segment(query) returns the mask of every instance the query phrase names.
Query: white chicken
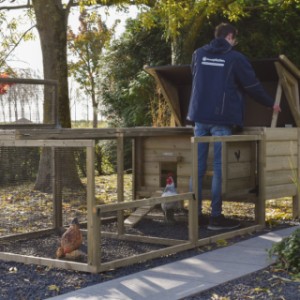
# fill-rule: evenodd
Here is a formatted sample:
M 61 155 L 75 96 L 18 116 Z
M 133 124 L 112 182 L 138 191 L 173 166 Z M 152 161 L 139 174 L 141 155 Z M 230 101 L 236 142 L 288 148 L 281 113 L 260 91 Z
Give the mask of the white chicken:
M 169 223 L 175 223 L 174 214 L 174 210 L 179 209 L 180 207 L 180 202 L 178 201 L 173 201 L 175 202 L 162 203 L 161 206 L 164 213 L 166 222 Z M 176 189 L 174 181 L 172 175 L 168 174 L 168 176 L 166 180 L 166 186 L 163 193 L 162 192 L 162 197 L 164 197 L 176 195 L 178 194 Z

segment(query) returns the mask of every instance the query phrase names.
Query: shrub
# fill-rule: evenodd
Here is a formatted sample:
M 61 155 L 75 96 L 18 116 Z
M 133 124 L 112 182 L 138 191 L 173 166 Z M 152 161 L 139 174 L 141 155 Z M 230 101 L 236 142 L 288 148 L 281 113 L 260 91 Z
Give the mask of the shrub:
M 283 239 L 279 242 L 273 245 L 271 249 L 269 251 L 269 256 L 277 255 L 277 264 L 281 267 L 295 274 L 299 274 L 300 272 L 300 229 L 296 229 L 290 236 Z

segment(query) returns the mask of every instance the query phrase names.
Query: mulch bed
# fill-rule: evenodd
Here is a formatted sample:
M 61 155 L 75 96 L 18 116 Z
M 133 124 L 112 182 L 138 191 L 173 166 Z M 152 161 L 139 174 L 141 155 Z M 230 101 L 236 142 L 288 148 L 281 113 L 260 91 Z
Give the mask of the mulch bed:
M 23 299 L 29 300 L 44 299 L 98 283 L 134 273 L 168 263 L 174 261 L 197 255 L 201 253 L 215 249 L 222 246 L 218 243 L 201 247 L 145 262 L 97 274 L 92 274 L 60 269 L 37 265 L 27 265 L 19 263 L 0 261 L 0 278 L 1 294 L 0 299 L 22 300 Z M 59 243 L 59 235 L 51 234 L 36 239 L 28 240 L 19 240 L 1 243 L 0 247 L 0 251 L 52 258 L 55 258 L 55 253 Z M 166 237 L 178 239 L 187 239 L 187 225 L 186 221 L 181 221 L 174 225 L 169 225 L 164 222 L 162 218 L 155 219 L 145 218 L 133 228 L 127 229 L 128 233 L 141 235 Z M 164 246 L 150 244 L 119 240 L 108 238 L 103 238 L 101 243 L 102 251 L 102 260 L 103 262 L 138 254 L 161 248 Z M 114 221 L 103 225 L 102 230 L 109 231 L 116 231 L 117 223 Z M 236 237 L 226 241 L 226 246 L 241 240 L 253 237 L 254 235 L 248 235 Z M 262 234 L 271 230 L 279 229 L 290 225 L 288 224 L 276 225 L 276 228 L 267 228 L 263 231 L 255 234 Z M 213 233 L 202 227 L 200 233 L 201 237 L 205 237 Z M 206 294 L 204 298 L 186 298 L 189 299 L 214 299 Z M 83 242 L 82 250 L 86 253 L 86 242 Z M 86 256 L 79 258 L 86 263 Z M 248 225 L 248 221 L 244 221 L 244 226 Z M 227 299 L 245 299 L 243 298 L 230 298 Z
M 154 214 L 157 218 L 149 217 L 142 219 L 136 226 L 125 228 L 125 233 L 130 235 L 175 239 L 186 241 L 188 240 L 188 234 L 187 217 L 182 215 L 177 216 L 178 221 L 174 224 L 167 224 L 162 217 L 162 213 L 158 214 Z M 60 243 L 60 238 L 61 234 L 53 232 L 39 237 L 23 239 L 25 238 L 12 239 L 8 241 L 1 241 L 0 246 L 0 252 L 8 252 L 16 254 L 56 259 L 55 253 Z M 106 262 L 136 255 L 163 248 L 166 246 L 155 244 L 109 238 L 101 237 L 101 262 Z M 117 232 L 117 222 L 113 217 L 111 220 L 102 224 L 101 230 L 104 232 Z M 204 238 L 221 233 L 225 231 L 211 231 L 206 229 L 206 227 L 200 227 L 199 234 L 199 238 Z M 87 254 L 87 239 L 85 235 L 80 249 L 82 253 Z M 87 263 L 87 255 L 81 255 L 76 261 Z M 241 227 L 251 226 L 251 222 L 244 220 Z

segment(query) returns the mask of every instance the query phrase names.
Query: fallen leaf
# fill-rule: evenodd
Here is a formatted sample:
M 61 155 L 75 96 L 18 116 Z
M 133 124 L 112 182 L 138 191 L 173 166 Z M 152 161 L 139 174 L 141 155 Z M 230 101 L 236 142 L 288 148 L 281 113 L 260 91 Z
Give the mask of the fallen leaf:
M 59 292 L 60 289 L 59 288 L 57 285 L 49 285 L 48 288 L 48 290 L 52 291 L 56 291 Z
M 10 267 L 9 269 L 9 273 L 17 273 L 18 271 L 19 270 L 15 267 Z

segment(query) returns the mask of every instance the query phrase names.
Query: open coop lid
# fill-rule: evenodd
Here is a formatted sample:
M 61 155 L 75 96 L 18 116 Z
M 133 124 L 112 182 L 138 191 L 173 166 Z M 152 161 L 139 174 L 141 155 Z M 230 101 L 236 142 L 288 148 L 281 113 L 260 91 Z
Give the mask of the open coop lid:
M 293 78 L 293 86 L 289 87 L 294 91 L 293 100 L 295 103 L 295 108 L 293 105 L 293 110 L 299 107 L 299 96 L 298 81 L 300 81 L 300 72 L 295 65 L 291 62 L 283 55 L 278 58 L 253 61 L 251 63 L 256 73 L 257 77 L 271 96 L 275 98 L 281 95 L 280 100 L 282 111 L 278 116 L 277 123 L 277 127 L 293 126 L 294 128 L 298 123 L 299 128 L 300 117 L 297 123 L 297 116 L 292 112 L 290 103 L 286 97 L 288 90 L 284 89 L 280 95 L 278 89 L 279 77 L 278 72 L 285 71 L 289 73 Z M 191 124 L 186 119 L 191 91 L 192 76 L 191 72 L 190 65 L 166 65 L 168 66 L 149 67 L 145 67 L 145 71 L 152 75 L 160 87 L 165 98 L 168 102 L 172 111 L 177 126 L 185 126 Z M 245 115 L 244 124 L 245 127 L 271 127 L 273 111 L 250 98 L 246 95 Z M 276 63 L 280 66 L 280 70 L 276 67 Z M 299 108 L 297 112 L 299 115 Z

